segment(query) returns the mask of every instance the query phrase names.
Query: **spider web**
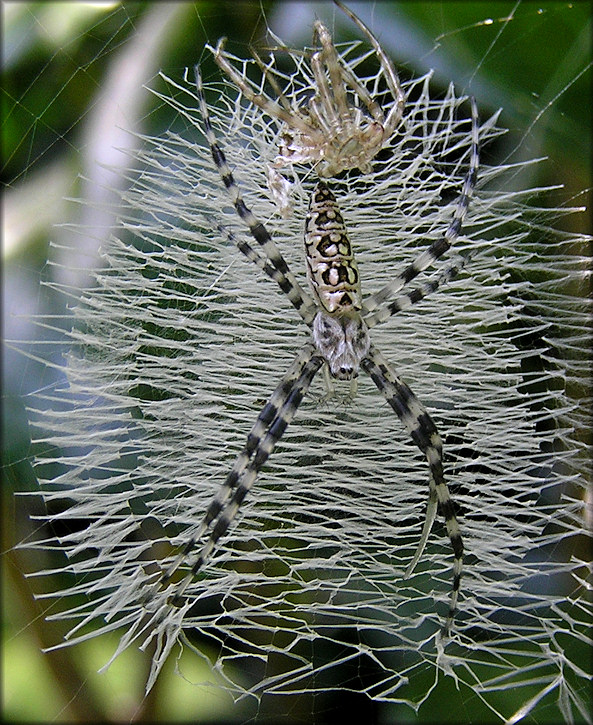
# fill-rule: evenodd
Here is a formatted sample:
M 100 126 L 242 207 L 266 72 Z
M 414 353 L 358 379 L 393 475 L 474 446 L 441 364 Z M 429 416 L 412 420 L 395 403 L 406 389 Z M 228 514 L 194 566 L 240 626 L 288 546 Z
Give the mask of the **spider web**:
M 554 705 L 566 719 L 585 717 L 583 667 L 590 613 L 585 593 L 589 563 L 583 553 L 586 470 L 585 407 L 580 400 L 586 368 L 586 321 L 582 298 L 586 264 L 584 237 L 554 229 L 572 205 L 550 210 L 539 187 L 526 190 L 520 181 L 538 162 L 519 158 L 492 164 L 485 153 L 475 200 L 455 251 L 471 258 L 464 272 L 443 290 L 373 331 L 373 340 L 434 416 L 445 442 L 447 478 L 459 512 L 467 555 L 453 640 L 443 652 L 436 641 L 450 593 L 452 556 L 442 524 L 435 525 L 426 551 L 409 581 L 402 578 L 419 538 L 427 493 L 426 463 L 369 380 L 362 377 L 355 403 L 324 399 L 321 377 L 315 384 L 211 562 L 189 589 L 190 607 L 170 609 L 155 636 L 150 688 L 172 647 L 180 644 L 212 668 L 212 681 L 239 699 L 252 699 L 263 716 L 277 695 L 323 698 L 333 690 L 363 693 L 373 700 L 418 707 L 434 698 L 447 680 L 456 684 L 461 700 L 507 719 L 520 710 L 507 708 L 507 688 L 514 687 L 525 713 L 553 692 Z M 187 540 L 237 455 L 256 416 L 307 335 L 286 299 L 213 228 L 212 218 L 245 237 L 204 145 L 192 78 L 168 75 L 155 93 L 176 112 L 176 125 L 160 136 L 140 136 L 118 229 L 102 246 L 103 266 L 81 290 L 69 278 L 48 282 L 48 288 L 73 300 L 73 325 L 65 340 L 67 381 L 37 395 L 29 413 L 36 429 L 37 473 L 52 524 L 77 519 L 85 526 L 35 542 L 36 549 L 66 551 L 73 582 L 51 593 L 60 610 L 51 617 L 73 621 L 72 644 L 118 628 L 122 638 L 116 654 L 131 644 L 146 646 L 153 634 L 138 627 L 143 611 L 142 588 L 155 579 L 154 560 L 164 565 Z M 334 185 L 359 262 L 364 295 L 376 291 L 446 229 L 469 159 L 468 104 L 453 91 L 435 92 L 429 72 L 405 83 L 409 101 L 402 128 L 369 177 L 346 176 Z M 220 105 L 212 109 L 216 131 L 247 202 L 269 230 L 302 281 L 302 224 L 313 180 L 295 170 L 291 176 L 293 215 L 281 219 L 267 189 L 266 167 L 274 160 L 280 129 L 258 110 L 242 103 L 227 85 L 210 81 L 208 100 L 220 95 Z M 495 114 L 481 119 L 481 145 L 502 143 L 504 133 Z M 62 326 L 64 321 L 44 316 L 45 326 Z M 357 53 L 357 44 L 342 47 L 343 52 Z M 45 475 L 49 462 L 61 467 Z

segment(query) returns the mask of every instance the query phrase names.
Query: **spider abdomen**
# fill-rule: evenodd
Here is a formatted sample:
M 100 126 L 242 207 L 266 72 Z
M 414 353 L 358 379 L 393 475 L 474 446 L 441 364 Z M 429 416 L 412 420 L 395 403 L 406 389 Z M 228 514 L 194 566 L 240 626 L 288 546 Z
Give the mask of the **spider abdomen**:
M 344 222 L 335 198 L 325 183 L 320 182 L 313 192 L 306 220 L 305 237 L 305 244 L 308 279 L 313 292 L 322 309 L 330 313 L 337 313 L 357 311 L 362 309 L 359 272 L 347 234 Z

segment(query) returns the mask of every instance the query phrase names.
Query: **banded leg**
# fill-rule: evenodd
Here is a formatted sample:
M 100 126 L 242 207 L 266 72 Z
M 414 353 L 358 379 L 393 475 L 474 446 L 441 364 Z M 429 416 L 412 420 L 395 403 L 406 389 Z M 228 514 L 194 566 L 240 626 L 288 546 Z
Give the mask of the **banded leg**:
M 365 300 L 363 307 L 363 315 L 374 310 L 403 288 L 407 284 L 433 264 L 444 254 L 448 251 L 459 235 L 471 201 L 476 183 L 479 164 L 479 124 L 476 100 L 471 96 L 472 124 L 470 162 L 469 170 L 466 176 L 453 218 L 443 237 L 435 241 L 423 252 L 400 274 L 393 281 Z
M 293 305 L 301 315 L 307 324 L 311 323 L 315 313 L 308 303 L 309 297 L 303 290 L 290 270 L 286 261 L 263 224 L 259 222 L 245 204 L 238 186 L 229 167 L 225 156 L 216 139 L 204 97 L 202 81 L 198 66 L 196 66 L 196 82 L 198 99 L 204 124 L 206 138 L 210 146 L 212 157 L 238 215 L 248 228 L 252 236 L 261 247 L 264 254 L 287 283 L 285 292 Z
M 406 571 L 405 576 L 409 576 L 423 551 L 436 514 L 437 504 L 440 505 L 454 554 L 453 581 L 449 610 L 443 632 L 443 637 L 448 637 L 457 604 L 462 571 L 463 553 L 463 543 L 447 485 L 444 479 L 442 463 L 442 442 L 434 423 L 425 409 L 410 389 L 391 369 L 385 358 L 372 346 L 369 353 L 360 366 L 368 373 L 379 390 L 410 433 L 414 441 L 427 458 L 430 470 L 429 485 L 430 491 L 426 517 L 419 545 L 411 563 Z
M 463 268 L 467 262 L 468 258 L 459 257 L 440 274 L 433 277 L 424 283 L 410 290 L 405 292 L 385 307 L 375 311 L 363 318 L 368 328 L 370 329 L 388 319 L 399 312 L 407 309 L 416 303 L 427 297 L 443 285 L 455 278 Z
M 316 373 L 324 362 L 321 357 L 314 355 L 315 347 L 308 343 L 299 354 L 265 406 L 248 436 L 246 444 L 216 498 L 211 502 L 198 532 L 185 547 L 174 563 L 163 576 L 160 584 L 166 584 L 197 543 L 206 530 L 211 527 L 210 535 L 190 570 L 175 590 L 173 602 L 178 604 L 187 587 L 211 554 L 220 538 L 225 534 L 236 516 L 245 497 L 253 485 L 261 468 L 266 462 L 294 416 Z
M 236 246 L 243 255 L 261 269 L 269 277 L 278 284 L 280 288 L 288 297 L 292 301 L 290 294 L 292 289 L 292 285 L 285 275 L 272 265 L 268 258 L 253 247 L 243 239 L 239 238 L 223 225 L 212 218 L 208 215 L 203 215 L 225 236 Z M 306 323 L 310 325 L 317 309 L 312 297 L 307 293 L 303 291 L 303 305 L 297 309 Z

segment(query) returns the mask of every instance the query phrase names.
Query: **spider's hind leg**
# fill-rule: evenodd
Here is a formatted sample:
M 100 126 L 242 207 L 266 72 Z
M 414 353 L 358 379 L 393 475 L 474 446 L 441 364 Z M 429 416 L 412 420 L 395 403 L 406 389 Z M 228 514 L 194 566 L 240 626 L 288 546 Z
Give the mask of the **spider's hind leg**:
M 458 256 L 443 270 L 422 283 L 402 292 L 397 298 L 385 306 L 375 310 L 363 318 L 369 330 L 400 312 L 407 310 L 413 305 L 430 296 L 437 290 L 455 278 L 469 260 L 469 255 L 465 257 Z
M 410 264 L 388 284 L 365 300 L 363 307 L 363 314 L 367 315 L 385 303 L 419 275 L 430 267 L 442 257 L 454 244 L 460 234 L 471 203 L 478 178 L 479 158 L 479 122 L 477 106 L 474 98 L 470 96 L 471 114 L 472 123 L 469 168 L 465 177 L 452 219 L 446 231 L 427 248 Z M 387 315 L 376 322 L 386 319 Z
M 453 582 L 449 610 L 443 632 L 443 637 L 448 637 L 457 605 L 462 569 L 464 547 L 459 526 L 447 485 L 444 478 L 442 462 L 442 442 L 434 423 L 425 409 L 408 386 L 395 374 L 384 357 L 372 346 L 367 356 L 360 365 L 370 376 L 377 387 L 410 433 L 414 441 L 427 458 L 430 471 L 429 485 L 430 491 L 426 517 L 419 546 L 404 576 L 409 576 L 423 552 L 436 512 L 438 504 L 444 517 L 454 556 L 453 573 Z
M 278 283 L 281 289 L 307 324 L 311 324 L 316 311 L 315 305 L 310 295 L 303 290 L 265 226 L 257 219 L 245 203 L 242 195 L 229 166 L 225 155 L 216 138 L 204 96 L 202 80 L 198 65 L 195 67 L 197 96 L 204 124 L 205 135 L 211 151 L 212 158 L 227 191 L 229 198 L 239 217 L 249 230 L 253 238 L 260 247 L 261 254 L 256 254 L 248 244 L 238 245 L 240 250 Z M 274 275 L 260 263 L 263 256 L 268 259 L 270 269 L 276 270 Z

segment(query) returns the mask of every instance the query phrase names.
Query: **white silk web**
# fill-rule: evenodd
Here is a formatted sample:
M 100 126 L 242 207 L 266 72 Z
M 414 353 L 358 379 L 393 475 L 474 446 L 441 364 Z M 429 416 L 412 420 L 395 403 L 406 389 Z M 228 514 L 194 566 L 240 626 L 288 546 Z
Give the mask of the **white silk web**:
M 519 687 L 526 713 L 552 692 L 556 708 L 567 720 L 584 716 L 587 673 L 583 670 L 592 613 L 584 592 L 591 563 L 584 560 L 586 484 L 585 408 L 575 399 L 586 368 L 586 313 L 581 296 L 587 272 L 586 239 L 554 229 L 557 217 L 579 211 L 568 206 L 550 210 L 540 201 L 546 189 L 518 189 L 514 179 L 538 160 L 491 164 L 483 152 L 478 184 L 464 228 L 452 251 L 469 259 L 458 279 L 371 332 L 373 340 L 430 411 L 444 440 L 446 475 L 459 515 L 467 555 L 452 640 L 443 651 L 437 640 L 450 595 L 452 552 L 440 518 L 411 579 L 402 578 L 419 540 L 428 490 L 426 462 L 369 379 L 362 376 L 354 403 L 325 399 L 320 375 L 212 558 L 188 588 L 186 605 L 171 608 L 164 594 L 146 598 L 159 575 L 191 535 L 230 468 L 258 414 L 308 333 L 284 295 L 219 232 L 218 224 L 251 241 L 230 203 L 203 139 L 192 72 L 183 77 L 166 77 L 159 98 L 174 109 L 185 130 L 143 139 L 118 230 L 101 252 L 105 265 L 83 291 L 55 282 L 49 286 L 73 299 L 73 328 L 68 335 L 64 385 L 40 395 L 32 410 L 38 478 L 51 521 L 79 519 L 81 527 L 33 546 L 65 551 L 74 583 L 47 596 L 58 609 L 50 616 L 72 622 L 69 645 L 116 629 L 122 636 L 114 657 L 129 646 L 153 647 L 149 690 L 171 652 L 182 646 L 207 661 L 217 685 L 266 707 L 266 698 L 340 690 L 362 692 L 372 699 L 418 707 L 432 698 L 442 677 L 451 678 L 464 700 L 475 696 L 496 717 L 509 718 L 504 691 Z M 467 167 L 470 149 L 469 103 L 450 86 L 445 95 L 434 95 L 430 74 L 403 83 L 408 100 L 401 126 L 368 175 L 347 174 L 333 183 L 359 264 L 364 297 L 381 288 L 447 229 Z M 209 76 L 205 86 L 215 131 L 248 205 L 264 224 L 304 285 L 302 234 L 314 175 L 299 167 L 281 169 L 290 182 L 291 215 L 283 219 L 267 186 L 282 128 L 259 109 L 245 103 L 229 84 Z M 480 142 L 484 150 L 503 136 L 497 115 L 481 119 Z M 349 60 L 368 50 L 357 43 L 339 46 Z M 60 474 L 44 477 L 51 462 L 60 464 Z M 304 55 L 293 54 L 297 73 Z

